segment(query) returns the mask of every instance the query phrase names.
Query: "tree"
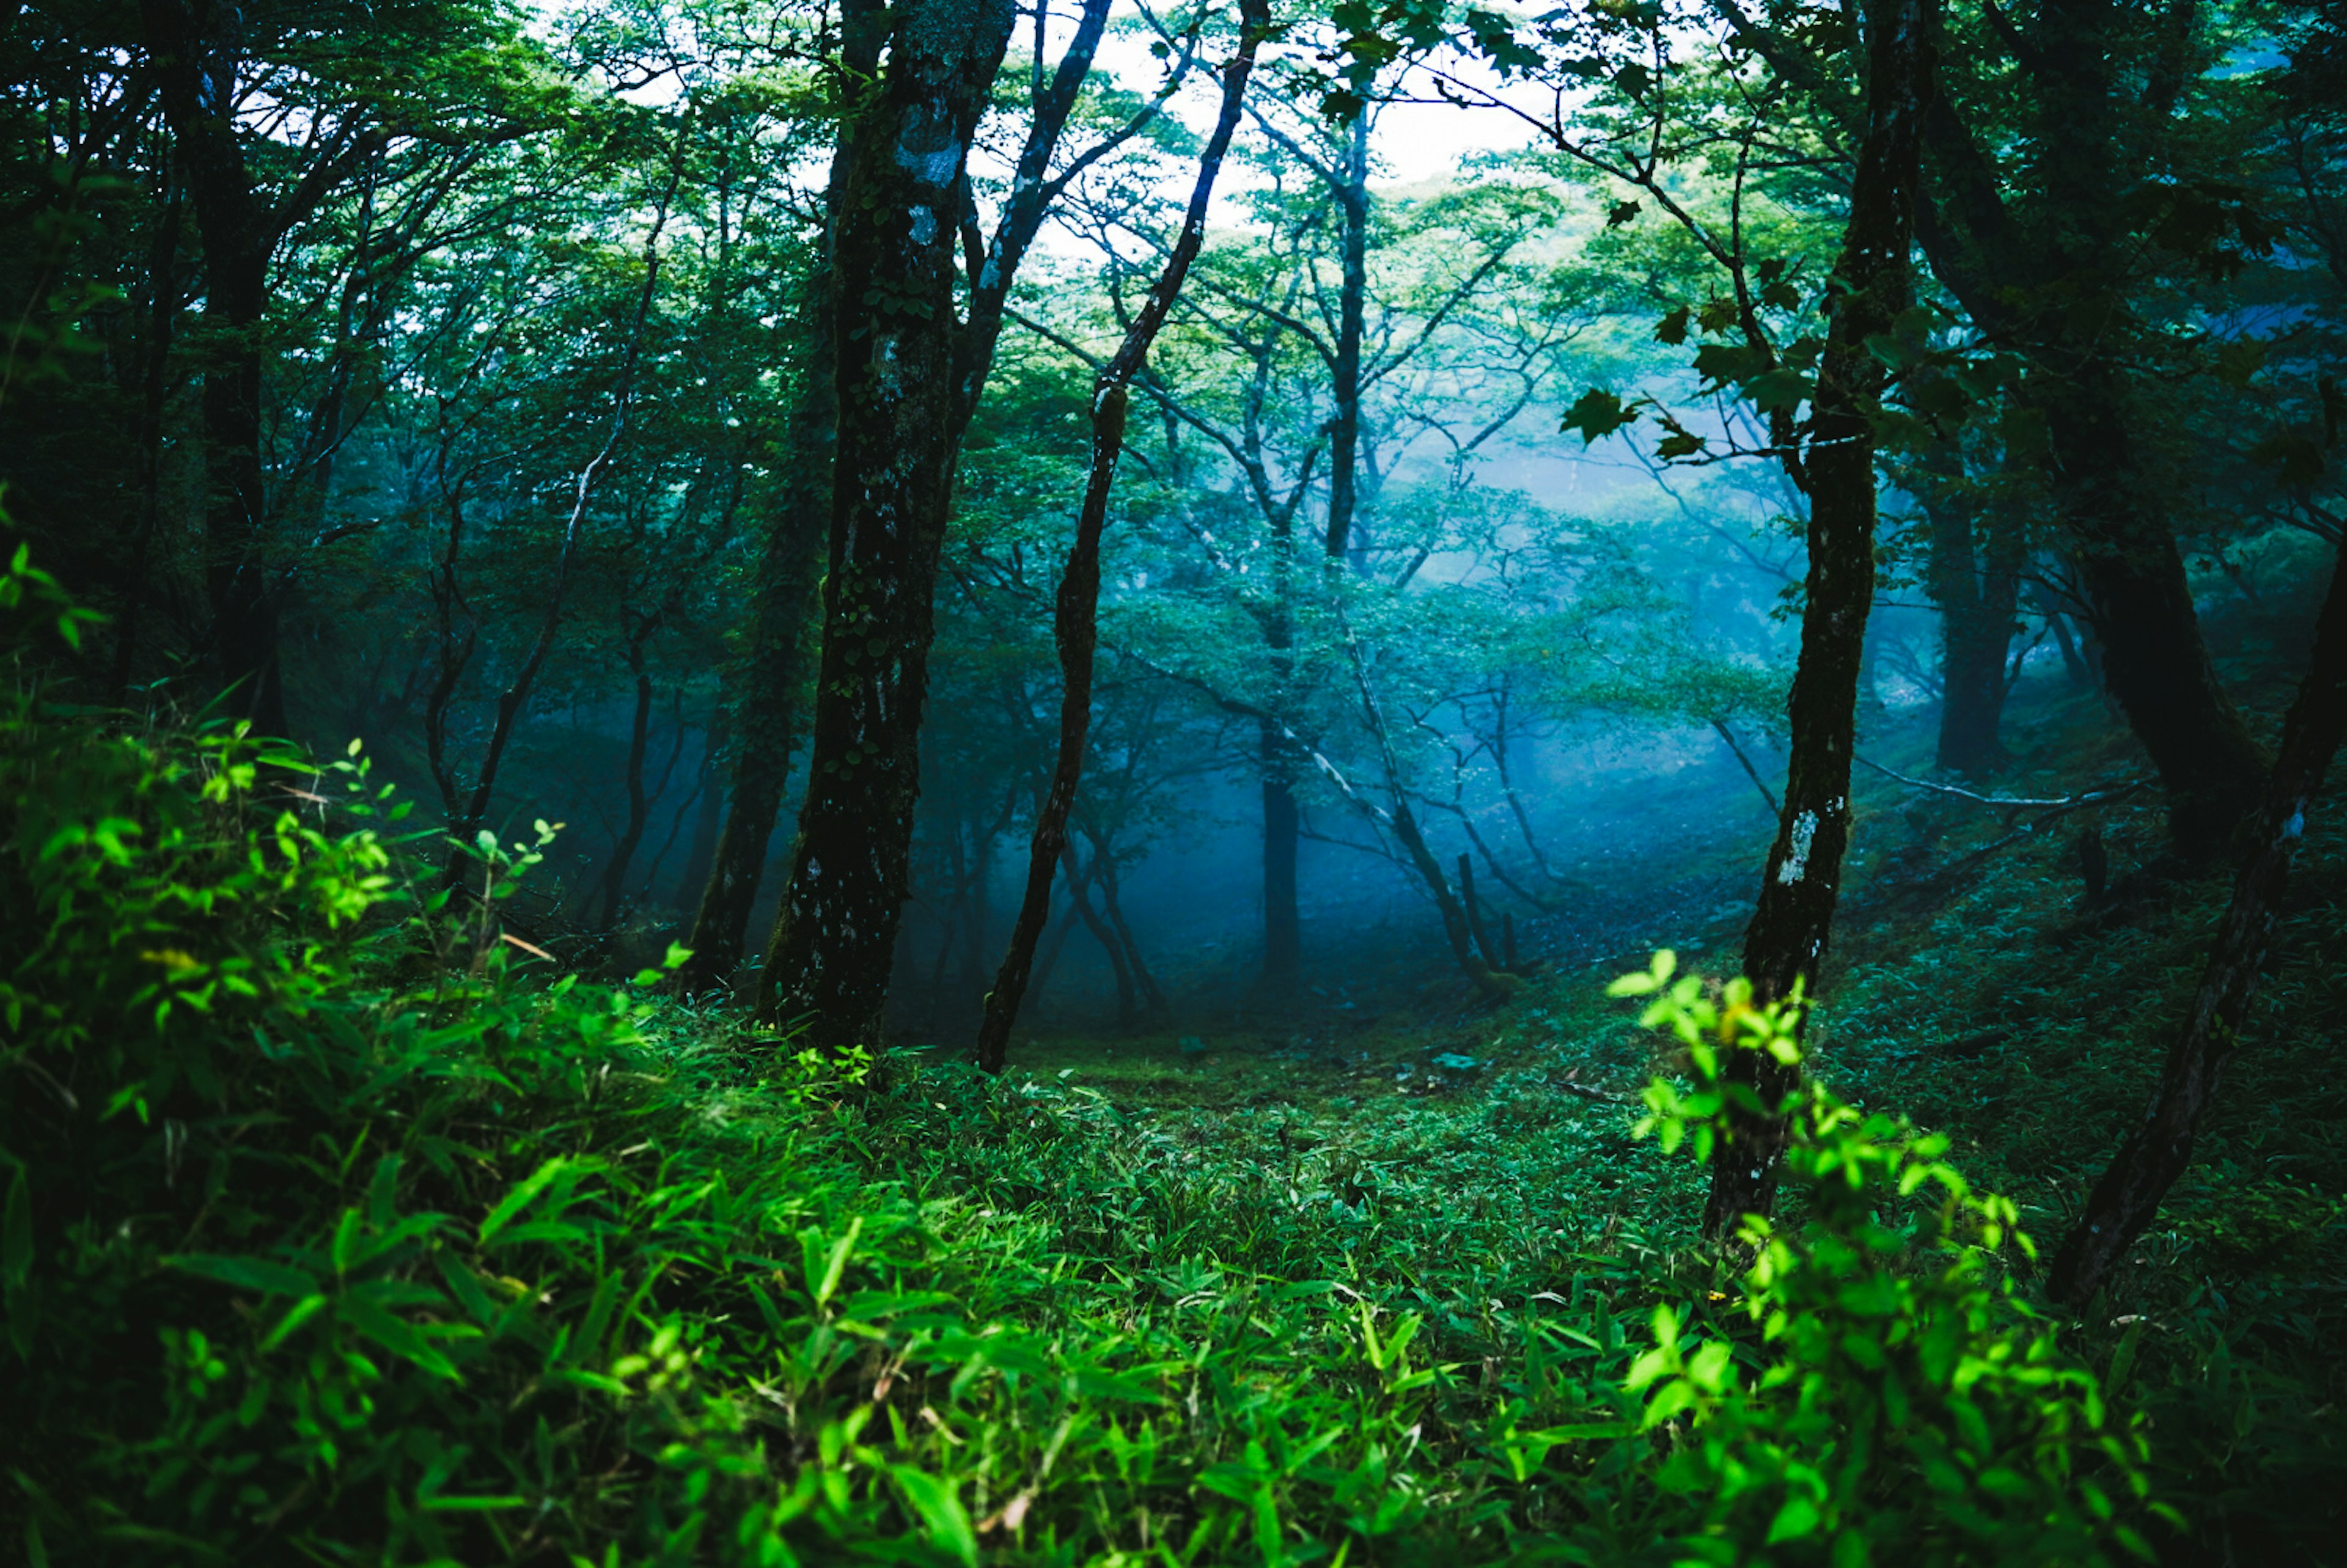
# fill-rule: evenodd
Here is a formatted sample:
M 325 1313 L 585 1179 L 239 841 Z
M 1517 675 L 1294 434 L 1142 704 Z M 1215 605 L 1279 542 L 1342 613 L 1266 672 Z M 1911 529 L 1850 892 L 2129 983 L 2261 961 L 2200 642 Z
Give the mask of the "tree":
M 878 82 L 842 130 L 849 147 L 831 243 L 838 436 L 832 474 L 831 549 L 806 794 L 787 889 L 761 979 L 759 1011 L 770 1018 L 807 1017 L 818 1044 L 869 1040 L 879 1030 L 903 901 L 919 774 L 918 745 L 939 554 L 950 512 L 955 459 L 992 364 L 1010 287 L 1051 203 L 1073 176 L 1154 118 L 1154 105 L 1054 173 L 1060 145 L 1105 22 L 1106 0 L 1088 0 L 1074 40 L 1047 79 L 1038 47 L 1033 109 L 1012 185 L 989 243 L 979 240 L 966 161 L 1017 14 L 994 0 L 928 0 L 889 11 Z M 956 248 L 968 240 L 968 315 L 956 312 Z
M 1054 627 L 1063 682 L 1058 754 L 1049 789 L 1036 815 L 1027 882 L 1009 949 L 987 1001 L 978 1042 L 979 1063 L 988 1071 L 999 1071 L 1049 911 L 1050 889 L 1067 854 L 1067 825 L 1083 766 L 1091 724 L 1100 584 L 1100 550 L 1114 477 L 1124 439 L 1130 389 L 1174 304 L 1204 239 L 1208 208 L 1221 167 L 1237 125 L 1259 47 L 1269 29 L 1269 0 L 1243 0 L 1238 46 L 1222 74 L 1220 113 L 1200 161 L 1184 220 L 1157 280 L 1115 354 L 1099 374 L 1092 399 L 1092 452 L 1075 539 L 1055 596 Z M 1096 844 L 1095 858 L 1108 871 L 1113 913 L 1113 869 Z
M 446 92 L 459 85 L 437 78 L 440 60 L 478 58 L 479 41 L 501 32 L 471 0 L 418 0 L 393 10 L 345 6 L 323 19 L 311 6 L 226 5 L 220 0 L 141 0 L 145 40 L 203 255 L 202 416 L 207 486 L 204 572 L 221 674 L 236 709 L 269 734 L 287 730 L 277 642 L 284 546 L 272 538 L 262 442 L 266 316 L 272 264 L 287 236 L 346 181 L 397 139 L 471 140 L 519 134 L 518 125 L 498 123 L 498 83 L 473 74 L 460 85 L 470 95 L 489 87 L 490 123 L 451 130 L 429 94 L 414 97 L 355 88 L 384 54 L 425 63 L 424 81 Z M 290 172 L 269 183 L 256 169 L 256 150 L 273 165 L 290 151 Z
M 1344 590 L 1323 571 L 1395 572 L 1391 587 L 1405 588 L 1430 554 L 1407 537 L 1386 548 L 1372 540 L 1370 520 L 1388 479 L 1422 446 L 1442 446 L 1449 487 L 1463 493 L 1475 455 L 1509 429 L 1540 391 L 1581 322 L 1573 313 L 1525 311 L 1540 272 L 1512 260 L 1557 213 L 1551 192 L 1525 182 L 1490 179 L 1423 200 L 1379 198 L 1370 190 L 1375 111 L 1365 106 L 1356 124 L 1316 128 L 1278 106 L 1257 103 L 1249 112 L 1266 144 L 1254 153 L 1266 184 L 1249 199 L 1272 243 L 1209 247 L 1149 374 L 1137 384 L 1158 411 L 1163 480 L 1175 497 L 1174 511 L 1256 631 L 1261 668 L 1215 679 L 1214 691 L 1255 714 L 1263 828 L 1264 995 L 1291 997 L 1303 975 L 1297 851 L 1308 834 L 1302 801 L 1324 772 L 1304 734 L 1327 729 L 1304 712 L 1327 692 L 1362 692 L 1340 639 L 1311 643 L 1312 602 Z M 1077 215 L 1121 286 L 1120 244 L 1163 245 L 1119 200 Z M 1451 897 L 1438 862 L 1397 853 L 1440 909 Z M 1096 367 L 1103 361 L 1057 324 L 1036 327 Z M 1309 505 L 1326 497 L 1322 526 L 1299 541 Z M 1396 820 L 1392 804 L 1379 807 L 1380 832 Z M 1354 720 L 1373 730 L 1379 721 L 1359 707 Z M 1131 313 L 1117 295 L 1112 308 L 1120 322 Z M 1406 804 L 1399 820 L 1418 831 Z

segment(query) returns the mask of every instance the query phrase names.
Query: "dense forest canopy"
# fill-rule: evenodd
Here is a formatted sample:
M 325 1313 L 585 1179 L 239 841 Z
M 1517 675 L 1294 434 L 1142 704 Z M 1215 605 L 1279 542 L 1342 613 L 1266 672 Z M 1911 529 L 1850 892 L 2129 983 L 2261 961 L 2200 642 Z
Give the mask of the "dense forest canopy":
M 2329 771 L 2347 723 L 2347 8 L 2187 0 L 1598 0 L 1563 5 L 873 0 L 57 0 L 0 17 L 0 610 L 9 661 L 0 1018 L 0 1541 L 29 1561 L 663 1562 L 2326 1561 L 2338 1550 L 2347 1104 L 2313 1057 L 2346 1023 L 2347 868 Z

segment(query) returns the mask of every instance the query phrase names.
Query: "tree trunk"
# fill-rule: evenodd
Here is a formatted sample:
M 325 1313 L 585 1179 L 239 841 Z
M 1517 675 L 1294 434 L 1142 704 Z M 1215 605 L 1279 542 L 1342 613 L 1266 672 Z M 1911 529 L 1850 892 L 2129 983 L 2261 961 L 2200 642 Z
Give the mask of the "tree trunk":
M 804 311 L 806 354 L 789 427 L 789 464 L 754 579 L 750 649 L 740 671 L 725 791 L 726 811 L 686 942 L 692 955 L 677 972 L 676 986 L 684 994 L 702 993 L 728 982 L 741 962 L 790 772 L 811 648 L 810 625 L 819 610 L 817 589 L 831 523 L 839 411 L 835 242 L 840 197 L 862 133 L 858 120 L 844 118 L 826 183 L 821 259 Z M 863 81 L 876 74 L 886 23 L 873 0 L 852 0 L 842 12 L 842 67 L 849 79 Z
M 577 557 L 589 506 L 603 474 L 626 433 L 632 399 L 634 373 L 659 279 L 659 247 L 681 177 L 682 160 L 675 161 L 643 245 L 644 272 L 614 394 L 614 405 L 606 438 L 579 473 L 538 629 L 532 646 L 497 700 L 491 732 L 473 787 L 447 825 L 452 846 L 443 873 L 443 886 L 454 889 L 462 880 L 469 847 L 485 827 L 503 758 L 559 633 L 571 570 Z M 452 542 L 448 569 L 453 574 L 455 555 Z
M 1030 1016 L 1038 1012 L 1057 963 L 1070 935 L 1081 917 L 1072 903 L 1042 945 L 1029 988 L 1024 1008 Z
M 107 701 L 117 707 L 126 703 L 136 664 L 153 540 L 160 524 L 165 413 L 170 387 L 169 361 L 179 307 L 179 253 L 183 206 L 180 187 L 166 165 L 163 210 L 150 244 L 148 270 L 148 328 L 142 366 L 140 409 L 137 432 L 141 500 L 118 620 Z
M 2257 803 L 2268 766 L 2239 712 L 2220 684 L 2202 638 L 2180 548 L 2135 456 L 2123 390 L 2114 377 L 2088 366 L 2047 410 L 2065 523 L 2073 535 L 2078 579 L 2093 612 L 2106 683 L 2152 760 L 2168 796 L 2170 835 L 2178 852 L 2196 862 L 2221 855 Z
M 1062 841 L 1062 859 L 1071 907 L 1082 924 L 1102 948 L 1111 967 L 1118 996 L 1118 1020 L 1121 1027 L 1129 1027 L 1137 1018 L 1135 988 L 1127 959 L 1113 933 L 1093 907 L 1087 885 L 1096 879 L 1102 866 L 1096 863 L 1080 869 L 1072 845 Z
M 2271 942 L 2291 860 L 2304 833 L 2316 792 L 2347 728 L 2347 555 L 2335 563 L 2307 674 L 2285 723 L 2281 745 L 2257 817 L 2257 845 L 2243 866 L 2190 1013 L 2169 1053 L 2159 1087 L 2144 1119 L 2097 1182 L 2080 1218 L 2052 1259 L 2049 1296 L 2074 1310 L 2083 1308 L 2154 1218 L 2168 1190 L 2189 1163 L 2197 1132 L 2218 1091 L 2227 1061 L 2235 1048 Z
M 1504 999 L 1510 993 L 1509 988 L 1480 954 L 1467 910 L 1450 888 L 1439 860 L 1430 850 L 1401 790 L 1392 786 L 1390 824 L 1409 859 L 1436 903 L 1449 944 L 1460 967 L 1487 1000 Z M 1389 768 L 1389 786 L 1399 783 Z
M 811 776 L 782 909 L 763 973 L 758 1011 L 770 1021 L 805 1018 L 808 1041 L 825 1048 L 877 1040 L 907 879 L 919 774 L 918 735 L 933 630 L 933 596 L 957 455 L 956 251 L 968 152 L 1018 13 L 1009 0 L 909 0 L 888 12 L 888 60 L 861 107 L 837 206 L 831 261 L 838 425 L 830 523 L 832 567 L 824 589 L 825 632 L 812 731 Z
M 1362 355 L 1366 307 L 1366 270 L 1369 207 L 1367 185 L 1369 115 L 1365 106 L 1354 117 L 1341 182 L 1333 189 L 1342 219 L 1338 331 L 1332 375 L 1331 463 L 1329 505 L 1324 552 L 1332 564 L 1345 561 L 1358 509 L 1358 477 L 1362 385 Z
M 1142 999 L 1152 1012 L 1163 1016 L 1172 1011 L 1167 998 L 1147 967 L 1139 944 L 1122 910 L 1114 857 L 1104 844 L 1095 837 L 1092 841 L 1099 868 L 1102 911 L 1123 952 Z
M 679 907 L 698 889 L 706 888 L 722 828 L 725 804 L 718 774 L 729 743 L 726 717 L 720 703 L 704 737 L 700 784 L 694 804 L 693 825 L 687 845 L 685 860 L 673 888 L 672 906 Z
M 1092 402 L 1092 459 L 1071 553 L 1055 596 L 1054 631 L 1063 680 L 1060 742 L 1055 768 L 1033 831 L 1028 881 L 1008 952 L 986 1002 L 977 1050 L 981 1067 L 999 1071 L 1048 913 L 1051 883 L 1066 847 L 1066 833 L 1088 743 L 1096 647 L 1101 545 L 1115 470 L 1123 446 L 1131 382 L 1143 370 L 1149 349 L 1169 313 L 1203 241 L 1213 189 L 1237 122 L 1257 49 L 1268 26 L 1268 0 L 1242 0 L 1242 42 L 1222 74 L 1222 104 L 1215 128 L 1201 158 L 1184 225 L 1151 293 L 1110 363 L 1098 374 Z M 1113 869 L 1102 844 L 1094 849 L 1113 917 Z M 1118 968 L 1129 1010 L 1130 986 Z M 1152 1000 L 1163 1005 L 1151 982 Z
M 671 749 L 658 782 L 648 786 L 647 767 L 655 684 L 645 669 L 642 640 L 630 641 L 630 662 L 635 669 L 636 700 L 625 778 L 629 804 L 628 821 L 604 869 L 602 925 L 607 928 L 617 925 L 625 897 L 625 881 L 647 831 L 652 804 L 666 794 L 686 741 L 681 709 L 681 692 Z M 642 633 L 648 639 L 658 621 Z M 650 874 L 644 886 L 649 892 Z
M 1258 753 L 1262 769 L 1264 950 L 1259 986 L 1272 999 L 1291 996 L 1300 984 L 1302 954 L 1297 867 L 1301 835 L 1300 812 L 1291 786 L 1289 770 L 1291 753 L 1276 725 L 1266 720 L 1260 727 Z
M 1942 494 L 1924 499 L 1930 528 L 1930 588 L 1942 613 L 1942 693 L 1937 754 L 1939 767 L 1975 779 L 1993 772 L 2004 755 L 1998 731 L 2006 693 L 2005 660 L 2014 630 L 2021 561 L 2020 529 L 2011 519 L 1990 516 L 1952 495 Z M 1952 454 L 1942 477 L 1961 479 Z
M 1471 853 L 1463 852 L 1458 857 L 1460 897 L 1476 948 L 1489 968 L 1503 972 L 1512 968 L 1512 961 L 1505 958 L 1492 938 L 1475 889 Z
M 2042 589 L 2033 588 L 2029 598 L 2045 620 L 2055 639 L 2065 667 L 2065 677 L 2073 690 L 2085 691 L 2095 689 L 2096 678 L 2081 651 L 2068 617 Z
M 2111 0 L 2047 0 L 2036 24 L 2039 180 L 2049 212 L 2045 235 L 2029 234 L 2004 204 L 1996 167 L 1951 106 L 1936 101 L 1926 113 L 1937 198 L 1918 210 L 1918 231 L 1934 271 L 1983 331 L 2025 352 L 2040 370 L 2034 387 L 2051 442 L 2050 480 L 2102 654 L 2104 680 L 2152 759 L 2169 799 L 2171 836 L 2179 852 L 2195 860 L 2220 852 L 2260 798 L 2266 762 L 2213 671 L 2167 507 L 2145 471 L 2127 391 L 2112 348 L 2127 314 L 2106 291 L 2116 275 L 2114 202 L 2141 162 L 2117 142 L 2109 59 Z
M 1814 989 L 1829 938 L 1850 822 L 1849 796 L 1859 678 L 1874 587 L 1876 511 L 1874 408 L 1885 381 L 1885 365 L 1867 349 L 1911 302 L 1910 252 L 1922 105 L 1927 94 L 1929 0 L 1887 0 L 1868 9 L 1871 24 L 1866 129 L 1855 173 L 1844 244 L 1828 291 L 1835 302 L 1814 399 L 1805 466 L 1811 503 L 1806 601 L 1799 658 L 1789 700 L 1790 753 L 1779 831 L 1768 858 L 1758 907 L 1747 936 L 1744 971 L 1762 1001 Z M 1705 1228 L 1713 1235 L 1731 1231 L 1741 1214 L 1771 1211 L 1785 1133 L 1780 1107 L 1799 1071 L 1756 1050 L 1732 1052 L 1727 1073 L 1733 1102 L 1729 1132 L 1716 1152 Z
M 206 481 L 204 580 L 212 613 L 212 640 L 231 712 L 264 733 L 283 734 L 286 725 L 277 651 L 278 606 L 265 538 L 266 501 L 261 448 L 262 334 L 272 237 L 231 113 L 241 56 L 235 7 L 146 1 L 142 15 L 202 252 L 205 302 L 199 354 L 202 378 L 200 406 Z

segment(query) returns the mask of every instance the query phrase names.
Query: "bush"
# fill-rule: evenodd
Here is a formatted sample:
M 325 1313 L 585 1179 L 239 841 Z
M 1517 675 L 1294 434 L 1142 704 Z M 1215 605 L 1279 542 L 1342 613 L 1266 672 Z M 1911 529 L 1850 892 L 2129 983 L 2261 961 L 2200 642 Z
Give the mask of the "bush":
M 1738 1283 L 1749 1334 L 1696 1343 L 1668 1304 L 1655 1310 L 1655 1345 L 1633 1368 L 1628 1386 L 1647 1392 L 1642 1425 L 1686 1424 L 1658 1479 L 1691 1506 L 1687 1549 L 1701 1561 L 1927 1562 L 2078 1563 L 2102 1560 L 2109 1544 L 2148 1557 L 2146 1542 L 2120 1516 L 2146 1501 L 2142 1433 L 2110 1418 L 2094 1376 L 2062 1352 L 2054 1326 L 2028 1306 L 2002 1264 L 2006 1249 L 2034 1258 L 2009 1199 L 1977 1192 L 1945 1158 L 1949 1139 L 1845 1103 L 1819 1083 L 1804 1081 L 1780 1107 L 1761 1108 L 1749 1089 L 1724 1078 L 1727 1053 L 1748 1049 L 1797 1063 L 1800 999 L 1759 1008 L 1741 978 L 1710 992 L 1665 952 L 1648 973 L 1615 981 L 1614 994 L 1655 996 L 1643 1021 L 1669 1030 L 1685 1048 L 1696 1085 L 1688 1094 L 1660 1080 L 1648 1087 L 1646 1128 L 1707 1163 L 1734 1108 L 1779 1111 L 1789 1122 L 1782 1179 L 1802 1224 L 1745 1216 L 1737 1242 L 1752 1261 Z

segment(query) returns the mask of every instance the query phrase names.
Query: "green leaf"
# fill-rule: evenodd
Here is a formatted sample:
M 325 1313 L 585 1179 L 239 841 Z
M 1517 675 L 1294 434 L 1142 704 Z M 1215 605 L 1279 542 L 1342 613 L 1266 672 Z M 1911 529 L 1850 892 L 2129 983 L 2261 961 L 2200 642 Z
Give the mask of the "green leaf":
M 1742 383 L 1770 369 L 1769 357 L 1765 350 L 1744 343 L 1717 343 L 1699 345 L 1695 356 L 1695 369 L 1714 386 Z
M 848 1232 L 830 1250 L 823 1275 L 815 1294 L 815 1300 L 818 1307 L 825 1305 L 837 1289 L 864 1224 L 863 1217 L 857 1216 L 852 1220 Z
M 275 1348 L 329 1304 L 325 1295 L 313 1293 L 302 1298 L 288 1310 L 262 1341 L 260 1348 L 264 1353 Z
M 425 1339 L 416 1327 L 365 1297 L 354 1294 L 343 1296 L 337 1304 L 337 1315 L 356 1332 L 388 1351 L 412 1362 L 427 1372 L 454 1380 L 458 1377 L 454 1366 Z
M 547 1161 L 509 1192 L 481 1223 L 478 1231 L 478 1242 L 486 1246 L 498 1233 L 563 1173 L 572 1163 L 565 1156 L 556 1156 Z
M 1586 391 L 1567 412 L 1561 425 L 1561 433 L 1580 432 L 1586 446 L 1601 436 L 1606 436 L 1633 423 L 1640 416 L 1635 409 L 1612 392 L 1593 388 Z
M 1821 1514 L 1816 1504 L 1805 1495 L 1794 1494 L 1781 1506 L 1771 1525 L 1764 1544 L 1772 1546 L 1787 1541 L 1802 1539 L 1814 1532 L 1821 1522 Z
M 891 1465 L 887 1471 L 908 1507 L 919 1517 L 930 1544 L 951 1554 L 961 1563 L 973 1568 L 978 1560 L 978 1544 L 975 1531 L 954 1486 L 943 1479 L 907 1465 Z
M 169 1255 L 162 1260 L 165 1266 L 240 1288 L 272 1295 L 304 1296 L 316 1293 L 318 1282 L 306 1272 L 261 1258 L 202 1254 Z

